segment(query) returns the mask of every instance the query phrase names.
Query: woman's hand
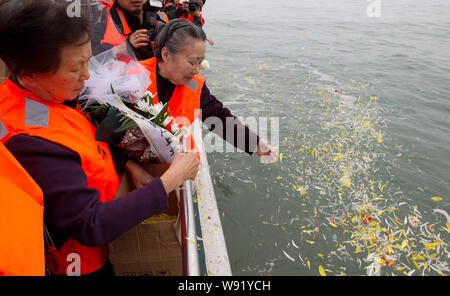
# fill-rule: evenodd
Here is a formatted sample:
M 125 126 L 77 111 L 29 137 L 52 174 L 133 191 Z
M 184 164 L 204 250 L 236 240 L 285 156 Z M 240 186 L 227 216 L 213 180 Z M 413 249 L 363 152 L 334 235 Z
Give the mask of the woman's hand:
M 257 154 L 260 156 L 261 160 L 267 163 L 273 163 L 277 161 L 279 156 L 277 152 L 265 141 L 261 139 L 260 139 L 258 144 L 257 147 Z
M 206 39 L 211 46 L 215 45 L 214 44 L 214 41 L 207 35 L 206 34 Z
M 145 29 L 139 29 L 141 30 L 137 30 L 130 35 L 129 40 L 129 41 L 133 47 L 137 49 L 138 48 L 146 46 L 149 44 L 150 40 L 149 36 L 145 33 L 147 33 L 147 30 Z
M 154 177 L 148 173 L 145 169 L 135 162 L 129 159 L 125 165 L 125 168 L 128 172 L 136 189 L 138 189 L 146 185 L 151 181 L 152 181 Z
M 200 162 L 197 157 L 197 152 L 189 152 L 187 153 L 178 153 L 174 158 L 168 170 L 161 176 L 161 180 L 165 188 L 167 193 L 169 193 L 181 185 L 185 181 L 189 179 L 195 178 L 199 170 Z

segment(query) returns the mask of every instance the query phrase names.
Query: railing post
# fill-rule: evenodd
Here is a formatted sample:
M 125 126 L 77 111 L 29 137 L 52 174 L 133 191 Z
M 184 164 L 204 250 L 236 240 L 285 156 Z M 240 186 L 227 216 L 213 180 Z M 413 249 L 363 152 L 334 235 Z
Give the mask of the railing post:
M 192 180 L 186 180 L 183 184 L 183 200 L 182 204 L 183 218 L 182 228 L 183 226 L 182 235 L 182 242 L 184 258 L 184 272 L 186 276 L 200 276 L 200 271 L 199 258 L 197 248 L 197 236 L 195 220 L 195 215 L 193 202 L 192 195 Z M 183 152 L 189 152 L 188 137 L 184 135 L 183 140 Z

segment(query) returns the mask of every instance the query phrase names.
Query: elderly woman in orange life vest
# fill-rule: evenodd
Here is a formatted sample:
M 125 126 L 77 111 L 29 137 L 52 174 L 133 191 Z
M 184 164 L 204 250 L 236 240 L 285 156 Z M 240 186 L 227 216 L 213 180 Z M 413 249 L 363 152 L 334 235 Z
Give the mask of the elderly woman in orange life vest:
M 66 0 L 8 0 L 0 2 L 0 57 L 7 65 L 13 74 L 0 86 L 0 139 L 42 190 L 44 198 L 44 221 L 52 239 L 52 246 L 47 248 L 47 269 L 54 274 L 66 274 L 68 254 L 77 253 L 80 257 L 81 274 L 112 274 L 112 269 L 108 259 L 107 244 L 128 230 L 151 216 L 168 208 L 168 194 L 187 180 L 196 176 L 199 166 L 196 153 L 181 153 L 176 155 L 172 164 L 165 174 L 150 181 L 151 177 L 135 163 L 128 161 L 125 165 L 135 180 L 140 180 L 142 187 L 121 198 L 113 200 L 119 185 L 117 170 L 122 169 L 114 164 L 108 145 L 95 139 L 96 129 L 78 108 L 75 99 L 83 88 L 85 80 L 89 79 L 88 62 L 91 56 L 91 46 L 89 38 L 89 19 L 83 15 L 79 17 L 69 17 L 66 12 L 69 4 Z
M 154 43 L 154 53 L 155 57 L 141 62 L 144 67 L 150 71 L 150 78 L 152 82 L 149 89 L 153 94 L 157 93 L 153 103 L 160 102 L 164 103 L 169 102 L 168 109 L 173 117 L 183 117 L 187 123 L 177 122 L 189 126 L 198 116 L 201 109 L 201 118 L 208 128 L 235 146 L 250 154 L 256 152 L 265 162 L 275 162 L 278 158 L 278 154 L 265 140 L 261 139 L 246 126 L 241 123 L 223 104 L 212 95 L 206 85 L 204 77 L 199 74 L 201 64 L 205 57 L 205 33 L 195 25 L 183 19 L 177 19 L 170 22 L 157 36 Z M 244 140 L 240 135 L 245 135 Z M 227 139 L 228 135 L 233 136 Z

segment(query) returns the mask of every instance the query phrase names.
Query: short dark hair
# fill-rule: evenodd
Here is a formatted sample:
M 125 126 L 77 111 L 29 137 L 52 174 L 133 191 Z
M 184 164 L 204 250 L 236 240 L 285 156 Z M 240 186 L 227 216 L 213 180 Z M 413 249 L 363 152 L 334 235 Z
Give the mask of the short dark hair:
M 83 39 L 84 37 L 88 38 L 90 27 L 90 21 L 88 15 L 84 12 L 79 16 L 69 17 L 67 8 L 71 4 L 64 0 L 0 0 L 0 57 L 6 64 L 12 73 L 16 75 L 40 73 L 54 73 L 59 69 L 61 50 L 64 46 L 81 44 L 88 41 Z
M 159 32 L 154 41 L 153 48 L 154 55 L 159 61 L 161 58 L 161 52 L 162 48 L 166 47 L 171 53 L 176 54 L 183 50 L 186 43 L 187 38 L 191 38 L 199 40 L 206 41 L 206 35 L 203 30 L 199 28 L 192 23 L 184 19 L 175 19 L 171 21 Z

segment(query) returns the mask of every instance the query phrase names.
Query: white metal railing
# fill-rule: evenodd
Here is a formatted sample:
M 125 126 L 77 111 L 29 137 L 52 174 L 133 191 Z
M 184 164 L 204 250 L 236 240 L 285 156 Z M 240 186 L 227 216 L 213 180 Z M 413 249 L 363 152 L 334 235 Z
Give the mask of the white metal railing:
M 183 185 L 183 206 L 184 220 L 182 224 L 184 236 L 182 239 L 183 254 L 185 255 L 183 259 L 184 271 L 185 276 L 200 276 L 200 269 L 198 253 L 197 246 L 197 236 L 195 220 L 195 215 L 193 201 L 192 196 L 192 180 L 186 180 Z M 183 140 L 183 152 L 189 152 L 188 137 L 184 135 Z
M 201 228 L 204 251 L 206 270 L 207 276 L 231 276 L 232 274 L 226 243 L 223 231 L 217 202 L 215 196 L 214 188 L 210 173 L 207 157 L 202 135 L 202 123 L 199 119 L 195 120 L 190 129 L 196 145 L 199 150 L 201 165 L 199 173 L 194 181 L 197 194 L 197 198 L 198 212 Z

